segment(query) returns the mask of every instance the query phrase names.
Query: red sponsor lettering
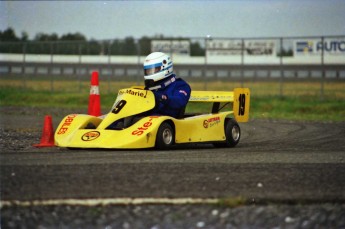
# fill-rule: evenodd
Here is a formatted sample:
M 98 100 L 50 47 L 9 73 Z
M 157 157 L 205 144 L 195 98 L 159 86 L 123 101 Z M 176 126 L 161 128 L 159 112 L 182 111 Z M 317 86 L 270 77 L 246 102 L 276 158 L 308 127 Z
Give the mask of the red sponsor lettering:
M 66 133 L 66 130 L 67 132 L 69 126 L 70 126 L 74 119 L 77 115 L 78 114 L 74 114 L 67 116 L 67 117 L 64 121 L 64 122 L 61 127 L 60 129 L 59 129 L 57 134 L 62 134 Z
M 139 127 L 135 130 L 132 132 L 132 135 L 140 136 L 141 135 L 148 129 L 149 129 L 150 126 L 152 126 L 152 122 L 153 118 L 158 118 L 158 116 L 150 116 L 150 119 L 146 122 L 140 127 Z
M 206 120 L 204 120 L 203 124 L 204 128 L 212 127 L 212 126 L 216 125 L 220 122 L 220 118 L 218 115 L 217 117 L 213 117 Z

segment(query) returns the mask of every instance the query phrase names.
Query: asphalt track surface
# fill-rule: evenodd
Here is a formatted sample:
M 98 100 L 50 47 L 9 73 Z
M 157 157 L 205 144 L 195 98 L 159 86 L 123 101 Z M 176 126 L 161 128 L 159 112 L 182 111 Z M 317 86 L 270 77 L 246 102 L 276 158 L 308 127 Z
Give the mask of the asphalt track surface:
M 27 228 L 40 226 L 44 228 L 246 228 L 330 228 L 345 228 L 345 123 L 255 120 L 241 125 L 242 134 L 240 143 L 234 148 L 224 149 L 214 148 L 210 145 L 196 144 L 180 145 L 169 151 L 143 150 L 70 150 L 56 147 L 35 149 L 32 145 L 40 141 L 42 125 L 45 111 L 27 110 L 18 113 L 12 108 L 1 108 L 1 191 L 2 211 L 1 222 L 4 228 Z M 52 126 L 56 127 L 62 116 L 54 114 Z M 224 201 L 224 205 L 213 205 L 211 201 Z M 59 216 L 58 220 L 51 216 Z

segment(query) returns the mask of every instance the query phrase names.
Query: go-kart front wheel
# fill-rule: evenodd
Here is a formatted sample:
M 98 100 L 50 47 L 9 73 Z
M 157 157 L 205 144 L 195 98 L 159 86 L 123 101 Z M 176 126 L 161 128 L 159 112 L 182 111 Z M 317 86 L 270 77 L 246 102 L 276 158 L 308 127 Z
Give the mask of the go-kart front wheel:
M 225 127 L 224 127 L 226 139 L 225 142 L 214 143 L 213 145 L 216 147 L 235 147 L 238 143 L 240 139 L 241 133 L 240 128 L 237 122 L 233 119 L 227 119 L 225 123 Z
M 173 127 L 167 122 L 165 122 L 160 125 L 160 126 L 157 133 L 155 147 L 157 149 L 163 150 L 168 149 L 174 144 L 175 140 L 175 133 Z

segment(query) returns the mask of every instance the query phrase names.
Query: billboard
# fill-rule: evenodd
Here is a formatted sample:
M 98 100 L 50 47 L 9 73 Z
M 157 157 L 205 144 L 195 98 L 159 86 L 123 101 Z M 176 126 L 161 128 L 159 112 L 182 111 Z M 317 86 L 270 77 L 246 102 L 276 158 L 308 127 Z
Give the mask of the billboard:
M 323 51 L 325 56 L 326 55 L 345 55 L 345 39 L 343 38 L 328 38 L 323 40 L 319 39 L 313 39 L 295 40 L 294 43 L 294 51 L 295 55 L 321 55 Z
M 207 55 L 212 56 L 223 56 L 238 55 L 242 55 L 242 40 L 226 40 L 215 39 L 207 41 Z M 276 56 L 276 40 L 245 40 L 243 46 L 243 54 L 249 56 Z
M 163 52 L 172 55 L 183 55 L 190 56 L 190 41 L 188 40 L 152 40 L 151 43 L 151 52 Z

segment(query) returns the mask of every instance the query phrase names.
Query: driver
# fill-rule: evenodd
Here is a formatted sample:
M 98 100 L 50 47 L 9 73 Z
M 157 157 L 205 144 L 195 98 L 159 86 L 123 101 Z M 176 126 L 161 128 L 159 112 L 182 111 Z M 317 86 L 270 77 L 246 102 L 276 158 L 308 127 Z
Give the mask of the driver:
M 145 58 L 144 64 L 144 68 L 145 90 L 150 90 L 154 93 L 156 104 L 154 109 L 145 113 L 124 118 L 124 121 L 115 121 L 115 128 L 127 128 L 145 116 L 170 116 L 176 118 L 182 118 L 184 113 L 185 108 L 190 98 L 191 90 L 190 85 L 182 79 L 173 74 L 173 65 L 169 56 L 161 52 L 153 52 Z
M 145 89 L 150 90 L 154 93 L 156 102 L 156 106 L 153 111 L 151 115 L 164 115 L 171 116 L 175 118 L 179 118 L 183 112 L 188 102 L 190 97 L 191 91 L 189 84 L 182 79 L 176 76 L 173 72 L 173 65 L 170 57 L 164 53 L 160 52 L 153 52 L 145 58 L 144 65 L 144 69 Z

